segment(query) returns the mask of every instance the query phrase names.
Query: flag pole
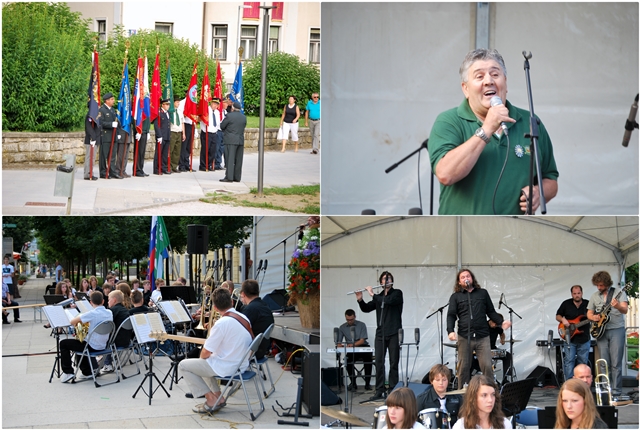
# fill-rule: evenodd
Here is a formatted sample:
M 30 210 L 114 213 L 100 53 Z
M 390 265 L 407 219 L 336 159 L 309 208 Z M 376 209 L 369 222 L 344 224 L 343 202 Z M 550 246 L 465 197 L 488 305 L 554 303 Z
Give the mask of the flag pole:
M 172 171 L 171 166 L 171 146 L 169 147 L 168 156 L 168 169 L 170 172 Z M 169 51 L 167 48 L 167 58 L 166 63 L 167 69 L 169 66 Z M 170 109 L 174 107 L 172 106 L 170 106 Z M 170 121 L 171 123 L 171 118 Z
M 209 157 L 209 153 L 208 151 L 209 147 L 208 142 L 208 124 L 205 130 L 205 138 L 206 142 L 205 149 L 206 147 L 205 154 L 205 162 L 206 166 L 205 167 L 205 171 L 208 172 Z M 217 53 L 214 49 L 214 56 L 217 60 Z M 207 61 L 206 57 L 206 53 L 205 56 L 205 61 Z M 203 93 L 204 91 L 204 84 L 203 86 Z M 208 106 L 205 108 L 207 109 L 210 107 Z M 203 77 L 203 83 L 204 81 L 204 75 Z M 209 118 L 209 121 L 211 121 L 211 118 Z
M 125 134 L 123 149 L 122 163 L 121 164 L 120 175 L 124 178 L 125 169 L 126 145 L 127 140 L 128 136 L 129 133 L 125 130 L 123 130 Z M 128 49 L 128 42 L 125 46 L 125 52 L 123 68 L 122 77 L 124 80 L 124 76 L 125 68 L 127 63 Z M 135 169 L 133 173 L 135 174 Z
M 94 176 L 93 175 L 94 154 L 94 146 L 90 145 L 90 173 L 89 180 L 92 181 Z M 94 51 L 92 59 L 92 61 L 95 65 L 95 59 L 97 44 L 94 44 Z M 91 125 L 94 130 L 95 128 L 95 121 L 91 121 Z M 93 69 L 92 72 L 93 74 Z

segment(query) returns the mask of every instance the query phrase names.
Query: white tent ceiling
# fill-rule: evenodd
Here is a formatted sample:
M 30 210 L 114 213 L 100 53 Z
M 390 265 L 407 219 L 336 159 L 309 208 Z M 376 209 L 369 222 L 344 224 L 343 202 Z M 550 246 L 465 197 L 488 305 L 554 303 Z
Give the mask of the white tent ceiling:
M 364 313 L 360 311 L 354 296 L 346 293 L 372 285 L 377 285 L 377 278 L 384 269 L 394 273 L 396 285 L 404 294 L 403 325 L 406 333 L 418 327 L 421 333 L 420 351 L 416 354 L 415 348 L 410 351 L 410 369 L 416 361 L 411 380 L 419 382 L 433 364 L 440 362 L 440 338 L 447 342 L 446 334 L 439 331 L 440 316 L 425 318 L 448 302 L 458 267 L 468 267 L 474 272 L 481 286 L 488 290 L 497 309 L 500 294 L 505 294 L 506 301 L 521 318 L 513 314 L 513 338 L 520 341 L 514 345 L 514 361 L 519 377 L 524 378 L 538 365 L 555 368 L 555 352 L 536 346 L 536 340 L 546 339 L 549 331 L 557 332 L 556 311 L 563 300 L 570 298 L 570 286 L 577 284 L 582 285 L 587 300 L 596 290 L 591 281 L 592 274 L 601 270 L 608 271 L 616 284 L 622 281 L 624 267 L 638 262 L 638 217 L 375 217 L 353 216 L 329 217 L 323 216 L 321 229 L 322 239 L 322 350 L 333 346 L 332 329 L 344 323 L 344 311 L 349 308 L 355 309 L 358 319 L 366 323 L 371 344 L 375 334 L 375 313 Z M 443 361 L 453 368 L 455 361 L 455 350 L 444 347 Z M 323 367 L 335 366 L 335 356 L 323 353 Z M 504 305 L 500 311 L 506 319 L 511 318 Z M 371 300 L 365 292 L 364 301 Z M 446 309 L 443 317 L 446 326 Z

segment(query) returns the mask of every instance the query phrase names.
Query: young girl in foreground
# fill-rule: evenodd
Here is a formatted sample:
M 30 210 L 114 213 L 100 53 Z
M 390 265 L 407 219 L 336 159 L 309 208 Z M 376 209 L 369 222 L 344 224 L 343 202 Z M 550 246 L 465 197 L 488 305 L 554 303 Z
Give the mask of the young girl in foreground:
M 600 417 L 597 411 L 590 389 L 586 383 L 579 379 L 573 378 L 566 381 L 561 387 L 557 402 L 555 429 L 605 429 L 609 427 L 606 424 Z
M 458 420 L 453 427 L 453 429 L 512 429 L 510 421 L 503 415 L 500 396 L 497 386 L 493 380 L 484 375 L 476 375 L 471 380 L 464 396 L 464 400 L 458 416 Z
M 409 388 L 404 387 L 396 389 L 390 393 L 386 400 L 387 410 L 387 414 L 385 419 L 386 423 L 383 429 L 427 429 L 417 421 L 418 415 L 416 398 L 414 392 Z

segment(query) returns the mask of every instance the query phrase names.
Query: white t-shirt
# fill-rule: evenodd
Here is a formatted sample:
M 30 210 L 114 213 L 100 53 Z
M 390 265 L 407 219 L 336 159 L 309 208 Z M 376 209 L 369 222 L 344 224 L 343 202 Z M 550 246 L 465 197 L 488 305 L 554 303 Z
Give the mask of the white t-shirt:
M 251 336 L 241 323 L 232 317 L 226 316 L 219 319 L 213 326 L 209 337 L 203 347 L 212 353 L 207 361 L 217 376 L 229 376 L 234 373 L 239 361 L 247 353 L 252 341 Z M 246 316 L 230 308 L 229 312 L 238 314 L 248 322 L 250 321 Z M 241 366 L 242 371 L 246 370 L 249 364 L 247 359 Z
M 14 268 L 11 264 L 7 265 L 2 264 L 3 283 L 8 285 L 12 285 L 12 277 L 14 272 Z
M 453 429 L 455 430 L 460 429 L 465 429 L 464 423 L 464 419 L 463 418 L 459 418 L 456 422 L 452 428 Z M 504 418 L 504 429 L 512 429 L 512 426 L 510 421 L 506 418 Z M 477 426 L 476 425 L 476 429 L 480 429 L 483 427 Z

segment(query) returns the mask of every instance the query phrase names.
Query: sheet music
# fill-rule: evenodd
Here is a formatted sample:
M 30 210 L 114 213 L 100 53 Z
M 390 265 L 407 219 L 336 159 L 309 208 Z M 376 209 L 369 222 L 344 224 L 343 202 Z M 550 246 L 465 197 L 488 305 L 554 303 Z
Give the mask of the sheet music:
M 158 305 L 173 324 L 186 322 L 190 322 L 191 320 L 190 316 L 186 312 L 182 306 L 178 301 L 163 301 L 158 303 Z
M 68 309 L 64 309 L 67 316 L 70 322 L 73 318 L 74 318 L 80 314 L 80 313 L 77 309 L 73 308 L 66 308 Z
M 150 332 L 165 332 L 161 317 L 158 313 L 152 312 L 153 313 L 141 314 L 135 314 L 131 320 L 134 331 L 139 344 L 150 342 L 154 342 L 157 340 L 150 337 Z
M 70 320 L 68 316 L 63 307 L 52 305 L 42 307 L 45 315 L 52 327 L 52 328 L 65 327 L 71 326 Z
M 87 300 L 80 300 L 75 302 L 76 307 L 79 311 L 81 313 L 85 313 L 91 311 L 93 308 Z

